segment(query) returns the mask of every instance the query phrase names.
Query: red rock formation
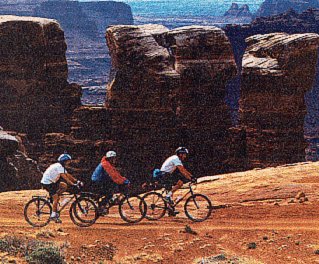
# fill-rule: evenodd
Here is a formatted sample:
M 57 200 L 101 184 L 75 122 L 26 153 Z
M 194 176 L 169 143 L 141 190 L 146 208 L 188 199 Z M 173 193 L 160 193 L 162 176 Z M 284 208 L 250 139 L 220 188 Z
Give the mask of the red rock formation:
M 250 36 L 246 41 L 248 46 L 243 58 L 242 81 L 240 105 L 241 119 L 241 125 L 246 127 L 248 161 L 251 167 L 263 167 L 295 162 L 303 160 L 306 145 L 303 138 L 303 126 L 306 109 L 304 98 L 305 93 L 313 87 L 317 60 L 317 51 L 319 44 L 319 35 L 311 33 L 290 35 L 285 33 L 274 33 L 263 35 Z
M 24 189 L 30 188 L 39 187 L 40 185 L 41 174 L 35 162 L 26 155 L 24 144 L 23 146 L 21 136 L 13 132 L 8 132 L 0 130 L 0 172 L 1 170 L 0 179 L 0 192 L 4 191 Z
M 129 145 L 135 160 L 146 163 L 146 166 L 160 165 L 164 158 L 171 153 L 174 148 L 181 144 L 188 146 L 191 150 L 194 158 L 192 162 L 198 173 L 213 173 L 222 168 L 222 164 L 229 156 L 229 152 L 225 146 L 229 140 L 229 134 L 228 130 L 231 126 L 230 116 L 224 101 L 225 93 L 225 84 L 236 72 L 236 67 L 230 43 L 222 30 L 214 27 L 185 27 L 169 31 L 165 27 L 156 25 L 145 25 L 143 26 L 120 26 L 112 27 L 107 30 L 107 40 L 116 74 L 115 78 L 108 88 L 107 106 L 112 108 L 112 115 L 118 114 L 119 118 L 117 124 L 112 117 L 111 139 L 121 140 L 119 145 Z M 127 116 L 124 111 L 117 108 L 128 109 Z M 127 155 L 128 160 L 132 161 L 131 155 Z
M 0 111 L 0 124 L 4 125 L 6 129 L 14 130 L 28 133 L 29 136 L 38 136 L 47 132 L 54 131 L 67 132 L 70 128 L 70 119 L 73 109 L 80 104 L 79 95 L 79 87 L 76 85 L 69 85 L 67 81 L 68 69 L 65 55 L 66 47 L 64 39 L 64 34 L 58 23 L 54 20 L 26 17 L 2 16 L 0 19 L 0 51 L 1 56 L 0 65 L 0 97 L 1 102 Z

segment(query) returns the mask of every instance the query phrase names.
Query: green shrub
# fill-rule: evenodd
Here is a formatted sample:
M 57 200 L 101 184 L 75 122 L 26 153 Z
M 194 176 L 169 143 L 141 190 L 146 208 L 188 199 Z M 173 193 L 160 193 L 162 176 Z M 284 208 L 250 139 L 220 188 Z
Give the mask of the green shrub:
M 61 264 L 65 263 L 64 258 L 61 253 L 60 248 L 53 246 L 41 246 L 37 248 L 26 258 L 28 263 L 37 264 Z

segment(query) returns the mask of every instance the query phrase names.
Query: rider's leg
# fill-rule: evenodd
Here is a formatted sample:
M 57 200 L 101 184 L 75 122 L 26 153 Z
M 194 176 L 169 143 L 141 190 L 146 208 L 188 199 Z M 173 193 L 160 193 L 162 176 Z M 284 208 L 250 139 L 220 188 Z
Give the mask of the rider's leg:
M 56 217 L 57 215 L 57 210 L 58 212 L 57 208 L 59 200 L 61 194 L 67 190 L 67 184 L 64 182 L 60 182 L 58 186 L 59 186 L 57 191 L 56 192 L 52 197 L 53 199 L 53 210 L 51 216 L 52 217 Z

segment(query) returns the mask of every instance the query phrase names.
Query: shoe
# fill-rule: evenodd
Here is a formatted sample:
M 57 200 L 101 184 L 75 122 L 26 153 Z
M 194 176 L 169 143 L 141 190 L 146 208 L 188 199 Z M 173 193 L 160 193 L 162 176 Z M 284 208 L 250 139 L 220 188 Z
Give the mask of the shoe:
M 106 207 L 102 208 L 99 208 L 98 211 L 99 216 L 106 216 L 109 212 L 108 208 L 104 208 Z
M 62 220 L 57 216 L 53 216 L 55 217 L 50 217 L 50 221 L 54 221 L 56 223 L 62 223 Z
M 176 210 L 172 208 L 172 209 L 168 211 L 168 216 L 175 216 L 180 213 L 179 212 L 179 211 Z

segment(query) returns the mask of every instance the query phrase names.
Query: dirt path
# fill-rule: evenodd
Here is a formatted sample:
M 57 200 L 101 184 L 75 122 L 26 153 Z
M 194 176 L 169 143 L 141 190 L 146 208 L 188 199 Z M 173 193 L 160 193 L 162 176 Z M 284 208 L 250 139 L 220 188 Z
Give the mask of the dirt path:
M 181 213 L 175 218 L 166 216 L 159 221 L 150 221 L 144 220 L 140 223 L 135 225 L 128 225 L 121 220 L 116 211 L 111 212 L 110 216 L 99 219 L 96 224 L 88 228 L 79 228 L 72 223 L 67 214 L 62 215 L 63 224 L 50 223 L 47 227 L 39 229 L 30 227 L 23 218 L 23 207 L 33 194 L 43 193 L 40 190 L 4 193 L 0 193 L 0 237 L 13 236 L 54 242 L 63 245 L 66 259 L 69 263 L 210 263 L 267 263 L 271 264 L 288 263 L 319 263 L 319 255 L 315 253 L 319 248 L 319 177 L 316 177 L 318 164 L 303 164 L 296 166 L 292 166 L 225 175 L 216 182 L 201 184 L 196 191 L 208 195 L 217 204 L 226 204 L 230 207 L 216 210 L 208 221 L 201 223 L 192 223 L 184 214 L 180 208 Z M 0 252 L 0 260 L 15 259 L 19 263 L 23 263 L 23 259 L 12 257 Z M 299 191 L 303 191 L 309 200 L 303 201 L 294 198 Z M 208 261 L 209 257 L 221 255 L 225 257 L 226 261 Z M 186 225 L 198 234 L 195 235 L 185 232 Z

